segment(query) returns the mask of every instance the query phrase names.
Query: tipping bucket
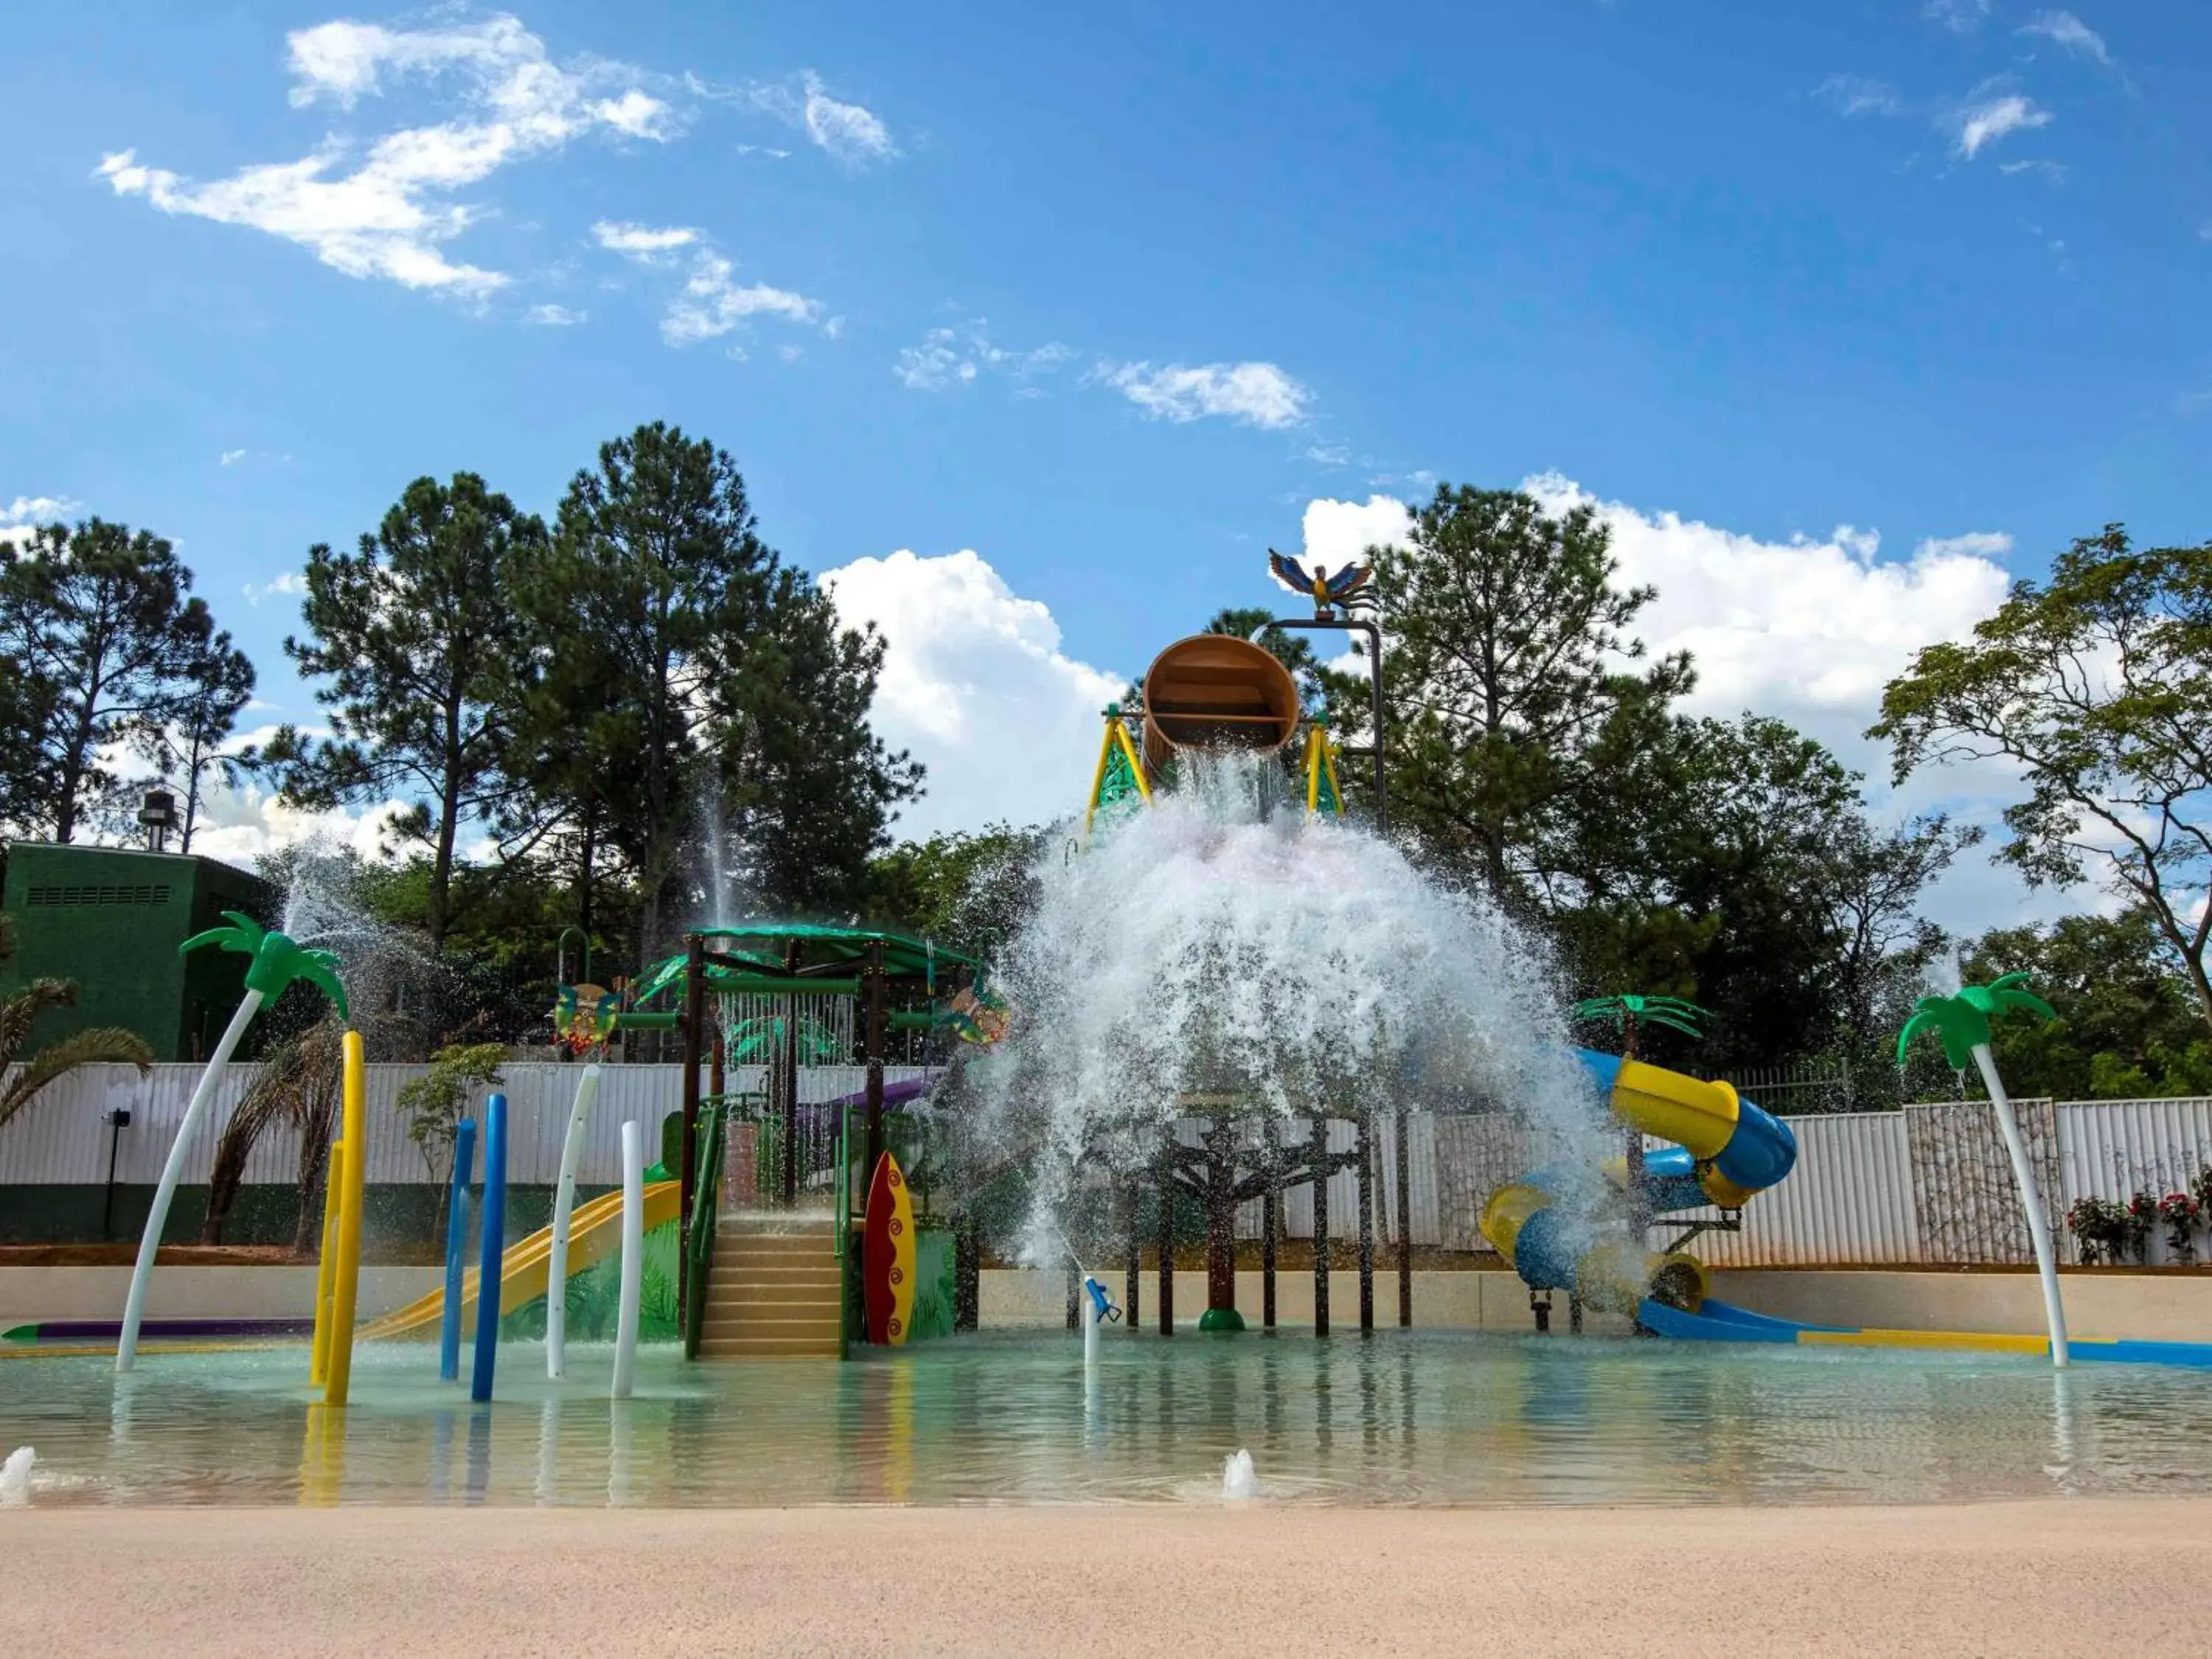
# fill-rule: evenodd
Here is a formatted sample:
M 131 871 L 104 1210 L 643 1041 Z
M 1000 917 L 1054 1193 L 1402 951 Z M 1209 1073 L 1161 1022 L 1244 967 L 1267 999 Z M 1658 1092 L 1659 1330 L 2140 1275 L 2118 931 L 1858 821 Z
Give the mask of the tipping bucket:
M 1283 748 L 1293 737 L 1300 718 L 1300 698 L 1290 673 L 1276 658 L 1261 647 L 1231 635 L 1193 635 L 1167 647 L 1154 660 L 1145 678 L 1144 759 L 1150 769 L 1163 767 L 1178 748 L 1234 748 L 1269 750 Z

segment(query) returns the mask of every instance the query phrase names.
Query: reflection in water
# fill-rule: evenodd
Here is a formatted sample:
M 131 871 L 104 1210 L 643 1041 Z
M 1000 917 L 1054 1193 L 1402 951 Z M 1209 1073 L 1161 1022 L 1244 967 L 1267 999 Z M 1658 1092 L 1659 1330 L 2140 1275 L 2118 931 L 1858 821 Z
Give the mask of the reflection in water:
M 1221 1458 L 1249 1446 L 1271 1503 L 1579 1504 L 1933 1502 L 2042 1494 L 2212 1490 L 2212 1376 L 2150 1367 L 2087 1367 L 2059 1375 L 2024 1358 L 1746 1349 L 1661 1342 L 1384 1330 L 1370 1337 L 1116 1335 L 1085 1380 L 1076 1339 L 1060 1333 L 970 1336 L 856 1359 L 689 1365 L 665 1348 L 641 1356 L 636 1397 L 599 1413 L 612 1358 L 605 1345 L 574 1345 L 567 1383 L 551 1384 L 516 1354 L 497 1402 L 471 1410 L 437 1383 L 430 1350 L 377 1344 L 361 1351 L 351 1406 L 339 1413 L 311 1406 L 296 1352 L 158 1354 L 122 1377 L 95 1358 L 0 1360 L 0 1443 L 39 1445 L 41 1481 L 33 1503 L 424 1503 L 689 1505 L 1218 1501 Z

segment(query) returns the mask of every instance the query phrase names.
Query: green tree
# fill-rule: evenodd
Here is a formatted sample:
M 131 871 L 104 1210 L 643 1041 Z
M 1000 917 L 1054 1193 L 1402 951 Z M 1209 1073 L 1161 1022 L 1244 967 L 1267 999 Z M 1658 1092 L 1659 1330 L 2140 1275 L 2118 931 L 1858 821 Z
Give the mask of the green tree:
M 721 721 L 716 744 L 726 826 L 733 833 L 751 890 L 768 906 L 790 914 L 844 914 L 866 902 L 870 859 L 889 843 L 888 825 L 897 805 L 921 794 L 921 769 L 904 751 L 891 752 L 869 727 L 868 718 L 886 647 L 873 628 L 842 628 L 831 600 L 803 574 L 785 565 L 775 573 L 763 622 L 714 693 Z
M 2200 1018 L 2212 1024 L 2212 978 L 2206 960 L 2212 921 L 2207 878 L 2212 878 L 2212 545 L 2137 550 L 2117 523 L 2058 556 L 2047 584 L 2020 581 L 1995 615 L 1977 624 L 1972 641 L 1928 646 L 1885 691 L 1882 718 L 1869 734 L 1891 741 L 1899 781 L 1923 763 L 1997 759 L 2020 770 L 2029 794 L 2004 812 L 2011 836 L 1996 853 L 2034 885 L 2078 883 L 2094 872 L 2106 888 L 2148 916 L 2187 977 Z
M 881 924 L 942 942 L 963 953 L 993 960 L 1000 953 L 1033 902 L 1034 871 L 1048 840 L 1048 831 L 1039 826 L 1018 828 L 1000 822 L 979 831 L 940 831 L 921 842 L 905 842 L 880 854 L 872 864 L 870 915 Z
M 1406 544 L 1370 549 L 1390 646 L 1385 685 L 1392 816 L 1447 859 L 1466 858 L 1499 901 L 1520 906 L 1534 900 L 1555 871 L 1554 845 L 1577 817 L 1613 810 L 1607 781 L 1659 733 L 1668 703 L 1693 684 L 1688 655 L 1677 653 L 1634 670 L 1645 648 L 1630 629 L 1655 590 L 1620 586 L 1607 528 L 1585 505 L 1553 520 L 1528 494 L 1443 485 L 1416 515 Z
M 0 658 L 20 684 L 4 700 L 4 711 L 27 747 L 7 769 L 27 791 L 14 814 L 45 825 L 57 842 L 76 840 L 89 813 L 114 805 L 125 785 L 103 757 L 156 741 L 163 731 L 193 718 L 206 690 L 191 671 L 210 649 L 214 628 L 206 604 L 189 593 L 192 574 L 176 557 L 171 544 L 155 535 L 94 518 L 70 528 L 58 524 L 37 529 L 22 550 L 7 550 L 0 568 Z
M 1636 809 L 1582 817 L 1559 854 L 1553 915 L 1581 981 L 1594 992 L 1628 986 L 1692 999 L 1711 1012 L 1699 1063 L 1725 1069 L 1778 1065 L 1828 1049 L 1869 1071 L 1888 1048 L 1887 988 L 1905 960 L 1920 961 L 1929 942 L 1917 914 L 1919 896 L 1972 837 L 1936 817 L 1882 830 L 1869 822 L 1859 795 L 1860 779 L 1816 741 L 1772 718 L 1747 714 L 1736 720 L 1674 720 L 1620 781 Z M 1682 1047 L 1662 1031 L 1651 1033 L 1655 1052 L 1680 1056 Z
M 1993 930 L 1962 953 L 1961 973 L 1968 981 L 1990 978 L 1999 967 L 2027 972 L 2059 1015 L 2054 1022 L 1996 1025 L 1993 1048 L 2004 1076 L 2025 1096 L 2064 1099 L 2148 1097 L 2212 1093 L 2212 1040 L 2206 1036 L 2189 982 L 2155 919 L 2139 908 L 2112 917 L 2074 915 L 2050 924 Z
M 314 694 L 331 712 L 332 738 L 313 742 L 295 727 L 282 729 L 264 755 L 289 799 L 312 805 L 398 796 L 411 805 L 394 826 L 404 837 L 428 845 L 432 860 L 427 927 L 433 950 L 441 949 L 451 922 L 452 877 L 460 824 L 494 813 L 512 790 L 507 764 L 532 662 L 532 636 L 520 599 L 544 578 L 544 527 L 472 473 L 459 472 L 447 484 L 418 478 L 351 556 L 319 544 L 310 550 L 302 613 L 307 636 L 287 639 L 285 648 L 306 676 L 327 682 Z
M 234 647 L 228 632 L 218 632 L 197 644 L 184 664 L 180 678 L 195 690 L 172 722 L 150 733 L 145 745 L 148 757 L 164 780 L 180 786 L 185 799 L 179 851 L 189 855 L 204 801 L 203 781 L 211 770 L 228 786 L 235 787 L 240 773 L 255 766 L 258 758 L 251 750 L 233 755 L 223 749 L 256 685 L 256 672 L 243 652 Z
M 719 786 L 709 769 L 721 720 L 715 689 L 736 672 L 766 615 L 777 557 L 759 538 L 742 477 L 729 453 L 658 422 L 600 447 L 597 468 L 575 474 L 558 512 L 551 559 L 526 596 L 544 645 L 545 672 L 532 729 L 559 733 L 573 761 L 538 779 L 539 811 L 572 823 L 589 813 L 591 859 L 617 858 L 635 882 L 638 916 L 634 948 L 647 961 L 663 943 L 663 914 L 676 896 L 702 785 Z

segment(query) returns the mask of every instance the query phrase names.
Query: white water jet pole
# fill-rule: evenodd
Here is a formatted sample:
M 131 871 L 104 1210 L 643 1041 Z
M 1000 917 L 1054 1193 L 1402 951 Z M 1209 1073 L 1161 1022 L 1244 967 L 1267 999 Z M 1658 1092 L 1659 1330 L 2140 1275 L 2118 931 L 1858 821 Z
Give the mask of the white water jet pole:
M 565 1133 L 552 1218 L 546 1308 L 545 1352 L 548 1380 L 561 1381 L 565 1374 L 565 1297 L 576 1172 L 587 1124 L 600 1086 L 600 1066 L 596 1060 L 583 1067 Z
M 1987 1043 L 1976 1043 L 1972 1049 L 2011 1161 L 2036 1260 L 2045 1308 L 2051 1360 L 2055 1367 L 2064 1368 L 2070 1363 L 2068 1337 L 2051 1237 L 2038 1187 L 2013 1108 Z
M 160 1242 L 188 1150 L 227 1072 L 228 1061 L 262 1003 L 262 993 L 250 988 L 246 991 L 203 1072 L 171 1146 L 152 1203 L 128 1291 L 117 1349 L 116 1369 L 119 1373 L 133 1370 L 148 1288 Z
M 1087 1370 L 1096 1370 L 1100 1356 L 1100 1326 L 1104 1316 L 1097 1304 L 1098 1286 L 1096 1279 L 1087 1274 L 1083 1281 L 1085 1296 L 1092 1300 L 1093 1305 L 1086 1310 L 1084 1329 L 1084 1361 Z
M 640 1325 L 644 1226 L 643 1162 L 640 1126 L 635 1119 L 622 1124 L 621 1136 L 623 1173 L 622 1252 L 620 1271 L 618 1316 L 611 1398 L 624 1401 L 631 1396 Z

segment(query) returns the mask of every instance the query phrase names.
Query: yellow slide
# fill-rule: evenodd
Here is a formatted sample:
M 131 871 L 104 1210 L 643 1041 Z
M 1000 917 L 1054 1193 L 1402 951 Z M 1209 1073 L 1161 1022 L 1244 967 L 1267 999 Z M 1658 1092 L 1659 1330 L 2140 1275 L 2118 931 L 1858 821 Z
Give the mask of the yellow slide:
M 572 1213 L 568 1269 L 573 1276 L 620 1248 L 622 1194 L 617 1188 L 578 1206 Z M 549 1279 L 551 1230 L 549 1226 L 528 1236 L 505 1250 L 501 1264 L 500 1306 L 508 1314 L 545 1295 Z M 386 1340 L 415 1335 L 438 1327 L 444 1310 L 443 1288 L 362 1328 L 357 1334 L 366 1340 Z M 647 1231 L 676 1219 L 679 1210 L 680 1182 L 667 1181 L 647 1185 L 644 1191 L 644 1228 Z M 480 1273 L 471 1267 L 464 1273 L 462 1305 L 465 1320 L 472 1315 Z

